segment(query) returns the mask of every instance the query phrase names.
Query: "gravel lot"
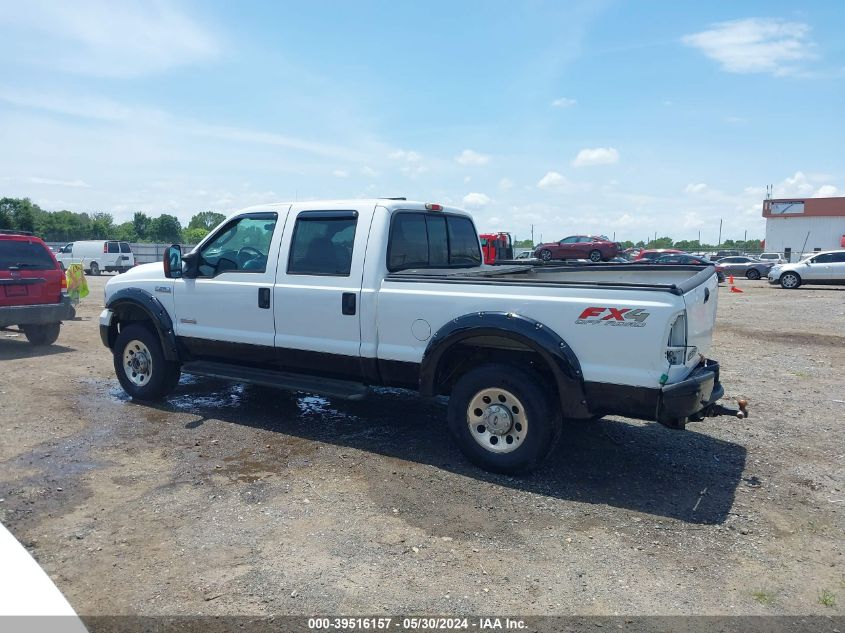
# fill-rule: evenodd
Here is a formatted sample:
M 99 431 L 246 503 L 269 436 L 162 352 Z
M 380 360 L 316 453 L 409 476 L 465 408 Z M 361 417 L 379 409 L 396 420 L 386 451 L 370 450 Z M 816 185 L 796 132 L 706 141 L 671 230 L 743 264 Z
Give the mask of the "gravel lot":
M 167 403 L 154 407 L 128 402 L 114 377 L 110 355 L 98 340 L 97 321 L 105 278 L 90 278 L 91 293 L 54 347 L 34 351 L 21 336 L 0 335 L 0 520 L 28 547 L 80 614 L 310 614 L 314 613 L 679 614 L 845 614 L 845 432 L 845 288 L 809 288 L 787 291 L 740 279 L 741 295 L 721 290 L 715 349 L 728 395 L 749 399 L 751 419 L 717 418 L 689 425 L 685 433 L 617 418 L 571 426 L 545 468 L 525 478 L 494 476 L 468 466 L 447 437 L 444 403 L 396 390 L 381 390 L 365 402 L 353 403 L 187 377 Z

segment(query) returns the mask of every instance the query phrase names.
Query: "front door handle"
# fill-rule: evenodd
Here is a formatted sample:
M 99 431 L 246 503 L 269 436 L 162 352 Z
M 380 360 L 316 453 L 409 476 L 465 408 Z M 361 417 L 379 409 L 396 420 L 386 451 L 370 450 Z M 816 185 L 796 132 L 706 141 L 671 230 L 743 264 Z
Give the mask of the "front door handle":
M 270 288 L 258 288 L 258 307 L 264 309 L 270 309 Z
M 342 294 L 342 315 L 356 315 L 356 293 L 346 292 Z

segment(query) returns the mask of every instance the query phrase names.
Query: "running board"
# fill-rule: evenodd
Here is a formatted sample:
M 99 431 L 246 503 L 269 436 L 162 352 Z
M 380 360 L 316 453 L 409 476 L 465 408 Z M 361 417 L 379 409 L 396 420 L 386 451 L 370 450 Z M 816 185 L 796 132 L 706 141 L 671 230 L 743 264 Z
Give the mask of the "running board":
M 346 400 L 362 400 L 369 392 L 368 386 L 356 382 L 255 368 L 210 361 L 193 361 L 182 364 L 181 369 L 183 373 L 272 387 L 292 391 L 302 391 Z

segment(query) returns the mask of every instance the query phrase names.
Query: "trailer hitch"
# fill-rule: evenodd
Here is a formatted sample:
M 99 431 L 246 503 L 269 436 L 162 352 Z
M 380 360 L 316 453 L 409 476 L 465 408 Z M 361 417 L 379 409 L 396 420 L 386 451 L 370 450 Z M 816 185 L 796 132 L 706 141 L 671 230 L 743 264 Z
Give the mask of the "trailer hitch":
M 735 416 L 739 419 L 744 419 L 748 418 L 747 404 L 747 400 L 743 399 L 739 399 L 737 402 L 737 407 L 726 406 L 720 403 L 715 403 L 706 409 L 704 413 L 706 417 L 715 417 L 725 415 Z

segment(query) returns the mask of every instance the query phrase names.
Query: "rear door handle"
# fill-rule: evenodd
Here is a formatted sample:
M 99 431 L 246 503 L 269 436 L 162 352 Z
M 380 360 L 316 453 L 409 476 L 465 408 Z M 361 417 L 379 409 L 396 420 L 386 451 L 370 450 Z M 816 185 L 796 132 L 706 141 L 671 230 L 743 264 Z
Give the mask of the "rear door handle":
M 356 294 L 349 292 L 344 292 L 342 295 L 342 315 L 356 315 Z
M 264 309 L 270 309 L 270 288 L 258 288 L 258 307 Z

